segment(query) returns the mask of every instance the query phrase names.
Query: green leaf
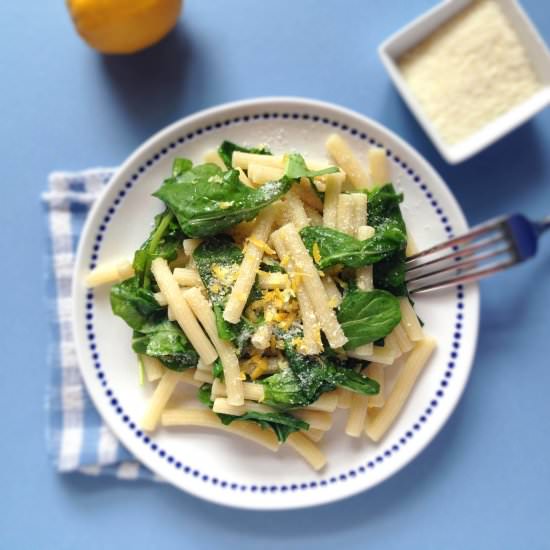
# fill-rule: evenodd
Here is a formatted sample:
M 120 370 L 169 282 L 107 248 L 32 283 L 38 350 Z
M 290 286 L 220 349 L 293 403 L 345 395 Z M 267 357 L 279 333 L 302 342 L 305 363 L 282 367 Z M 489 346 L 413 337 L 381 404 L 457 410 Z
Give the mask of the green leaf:
M 199 388 L 197 396 L 199 401 L 203 404 L 210 408 L 214 407 L 213 406 L 213 402 L 211 399 L 211 393 L 212 385 L 207 383 L 203 383 Z
M 265 207 L 282 197 L 290 188 L 292 182 L 286 179 L 276 182 L 269 182 L 257 189 L 249 188 L 240 182 L 238 171 L 232 169 L 225 172 L 213 164 L 204 164 L 192 168 L 176 178 L 168 178 L 154 195 L 163 201 L 176 217 L 182 230 L 191 237 L 203 237 L 217 234 L 240 222 L 251 220 Z
M 207 290 L 210 301 L 213 306 L 218 334 L 221 339 L 231 341 L 237 348 L 239 355 L 244 350 L 257 327 L 252 323 L 243 317 L 239 323 L 235 324 L 228 323 L 223 317 L 224 308 L 233 287 L 234 281 L 230 274 L 237 273 L 243 258 L 243 254 L 241 250 L 232 240 L 229 236 L 222 235 L 205 239 L 192 254 L 202 281 Z M 259 298 L 260 291 L 256 283 L 249 296 L 249 302 Z M 218 275 L 220 271 L 224 271 L 228 274 L 227 278 L 220 279 Z
M 137 276 L 133 277 L 115 285 L 111 288 L 110 297 L 111 308 L 114 314 L 122 318 L 129 326 L 135 330 L 139 330 L 147 323 L 158 319 L 165 314 L 164 310 L 157 302 L 152 292 L 140 287 Z
M 354 349 L 364 344 L 377 341 L 389 334 L 401 319 L 399 300 L 389 292 L 381 290 L 375 290 L 367 292 L 359 290 L 354 290 L 346 293 L 338 310 L 337 318 L 348 340 L 344 349 Z
M 377 187 L 367 192 L 368 198 L 368 216 L 369 224 L 375 228 L 380 226 L 389 221 L 400 223 L 402 229 L 405 230 L 405 225 L 400 210 L 400 204 L 403 200 L 403 194 L 395 191 L 393 184 L 389 183 L 379 187 Z
M 153 260 L 158 257 L 162 257 L 168 261 L 174 260 L 177 256 L 178 251 L 182 246 L 182 242 L 185 237 L 172 213 L 166 210 L 165 212 L 156 216 L 154 227 L 149 237 L 135 253 L 133 263 L 134 270 L 141 285 L 147 289 L 150 285 L 150 267 Z
M 266 413 L 253 411 L 249 411 L 240 416 L 216 413 L 224 425 L 228 425 L 235 421 L 250 421 L 260 425 L 264 429 L 272 429 L 280 442 L 284 442 L 290 434 L 296 431 L 309 429 L 308 423 L 294 417 L 288 413 L 275 411 Z M 214 404 L 211 398 L 211 384 L 203 384 L 198 391 L 198 398 L 200 402 L 212 409 Z
M 369 223 L 377 231 L 383 230 L 388 227 L 394 227 L 400 230 L 406 235 L 406 229 L 399 205 L 403 199 L 403 195 L 396 193 L 392 184 L 387 184 L 368 192 L 368 211 Z M 386 290 L 397 296 L 407 295 L 407 289 L 405 281 L 405 246 L 374 265 L 373 270 L 374 287 Z
M 224 381 L 224 373 L 223 366 L 219 358 L 217 358 L 214 362 L 212 370 L 212 374 L 214 378 L 218 378 L 219 380 Z
M 272 429 L 280 442 L 285 442 L 289 435 L 294 432 L 302 430 L 306 431 L 310 428 L 308 423 L 292 416 L 291 414 L 283 412 L 272 412 L 266 413 L 253 411 L 249 411 L 241 416 L 237 416 L 225 415 L 230 417 L 229 421 L 223 422 L 229 424 L 236 420 L 252 421 L 258 424 L 264 429 Z
M 377 263 L 389 257 L 396 252 L 406 247 L 406 233 L 394 225 L 387 225 L 380 228 L 371 239 L 361 241 L 342 232 L 328 227 L 318 226 L 308 226 L 299 231 L 302 239 L 311 256 L 315 258 L 313 252 L 314 244 L 318 246 L 320 257 L 316 263 L 320 270 L 339 264 L 347 267 L 356 268 Z
M 328 174 L 334 173 L 339 171 L 337 167 L 333 166 L 320 170 L 308 170 L 304 159 L 300 154 L 292 153 L 287 156 L 287 163 L 284 177 L 285 177 L 291 180 L 300 180 L 302 177 L 311 178 Z
M 217 270 L 221 268 L 229 274 L 234 270 L 238 270 L 243 259 L 243 254 L 239 246 L 227 235 L 219 235 L 219 236 L 207 238 L 197 247 L 193 253 L 193 258 L 197 267 L 200 277 L 209 293 L 210 298 L 213 304 L 217 304 L 224 305 L 225 301 L 228 297 L 232 289 L 233 279 L 228 275 L 227 279 L 220 279 L 217 274 Z M 213 291 L 218 289 L 218 293 Z
M 271 153 L 267 147 L 263 147 L 257 148 L 253 147 L 249 148 L 242 146 L 226 140 L 224 140 L 218 149 L 218 153 L 227 168 L 230 169 L 232 168 L 232 156 L 235 151 L 264 155 L 271 155 Z
M 283 370 L 262 380 L 265 395 L 264 403 L 282 409 L 289 409 L 307 406 L 317 400 L 322 393 L 333 390 L 337 387 L 344 387 L 352 391 L 368 395 L 378 394 L 379 386 L 377 382 L 361 375 L 351 369 L 337 365 L 324 356 L 308 356 L 297 353 L 289 344 L 285 348 L 285 354 L 289 362 L 289 368 Z
M 166 320 L 156 323 L 150 323 L 142 326 L 139 331 L 135 331 L 132 341 L 132 349 L 137 353 L 146 355 L 157 358 L 168 368 L 173 370 L 180 371 L 190 367 L 196 366 L 198 359 L 198 355 L 176 323 Z
M 184 158 L 178 157 L 173 160 L 172 175 L 173 177 L 177 177 L 181 175 L 192 168 L 193 164 L 191 160 Z

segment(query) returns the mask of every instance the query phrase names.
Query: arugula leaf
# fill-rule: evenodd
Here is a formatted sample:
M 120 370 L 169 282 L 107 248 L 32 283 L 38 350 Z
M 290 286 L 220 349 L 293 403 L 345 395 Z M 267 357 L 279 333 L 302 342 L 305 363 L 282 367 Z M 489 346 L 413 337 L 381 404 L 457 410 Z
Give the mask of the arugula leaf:
M 185 237 L 172 213 L 167 211 L 155 216 L 155 223 L 152 231 L 149 237 L 135 253 L 133 263 L 134 270 L 141 284 L 145 288 L 149 288 L 150 284 L 150 267 L 153 260 L 158 257 L 162 257 L 168 261 L 174 260 L 177 256 L 178 251 L 182 246 L 182 241 Z M 175 159 L 178 160 L 187 160 L 185 159 Z
M 249 148 L 236 144 L 230 141 L 224 140 L 218 149 L 218 153 L 227 168 L 230 169 L 232 168 L 232 156 L 235 151 L 264 155 L 271 155 L 270 150 L 266 147 L 261 147 L 257 148 L 253 147 Z
M 373 237 L 367 240 L 361 241 L 342 232 L 328 227 L 318 226 L 308 226 L 299 231 L 302 239 L 311 256 L 314 257 L 313 252 L 314 244 L 318 246 L 320 258 L 316 265 L 322 270 L 338 264 L 353 268 L 357 268 L 377 263 L 406 247 L 406 233 L 396 226 L 388 224 L 380 227 Z
M 406 235 L 406 229 L 399 205 L 403 199 L 403 195 L 396 193 L 392 184 L 387 184 L 368 192 L 368 199 L 369 224 L 374 227 L 376 231 L 390 226 L 398 228 Z M 391 254 L 373 267 L 374 287 L 386 290 L 397 296 L 407 295 L 407 289 L 405 281 L 405 246 Z
M 310 178 L 338 172 L 338 169 L 335 165 L 321 170 L 309 170 L 306 165 L 304 158 L 299 154 L 292 153 L 287 156 L 287 163 L 284 177 L 293 180 L 298 180 L 303 177 Z
M 162 200 L 175 215 L 183 232 L 192 237 L 203 237 L 217 234 L 242 221 L 248 221 L 254 218 L 260 210 L 282 197 L 291 187 L 293 181 L 285 178 L 277 182 L 269 182 L 257 189 L 249 188 L 240 182 L 238 171 L 231 169 L 225 172 L 214 164 L 203 164 L 192 168 L 178 176 L 166 179 L 161 187 L 153 195 Z
M 253 411 L 249 411 L 240 416 L 216 413 L 224 425 L 228 425 L 237 420 L 244 421 L 250 421 L 258 424 L 264 429 L 272 429 L 280 442 L 284 442 L 291 433 L 301 430 L 309 430 L 309 424 L 292 416 L 291 414 L 283 412 L 270 412 L 266 413 Z M 199 389 L 198 394 L 198 400 L 210 408 L 214 407 L 211 398 L 211 385 L 207 384 L 203 384 Z
M 157 358 L 168 368 L 173 370 L 180 371 L 190 367 L 196 366 L 198 359 L 198 355 L 187 339 L 178 325 L 167 320 L 156 323 L 149 323 L 142 326 L 139 331 L 135 331 L 132 341 L 132 348 L 136 353 L 146 355 Z
M 289 362 L 289 368 L 283 370 L 262 380 L 265 394 L 264 403 L 282 409 L 288 409 L 307 406 L 317 400 L 321 394 L 339 387 L 344 387 L 352 391 L 368 395 L 378 394 L 379 386 L 377 382 L 361 375 L 349 368 L 338 366 L 326 357 L 322 356 L 306 356 L 295 351 L 291 346 L 287 345 L 285 349 L 285 354 Z
M 215 315 L 218 334 L 221 339 L 231 341 L 237 348 L 239 355 L 243 351 L 256 329 L 255 325 L 243 317 L 239 323 L 235 324 L 228 323 L 223 317 L 223 312 L 233 286 L 235 278 L 243 258 L 243 254 L 241 250 L 232 240 L 229 236 L 222 235 L 205 239 L 192 254 L 202 281 L 207 290 Z M 259 287 L 255 283 L 248 300 L 252 301 L 260 297 Z M 225 277 L 219 278 L 220 274 L 225 274 Z
M 354 290 L 346 293 L 338 310 L 337 318 L 348 340 L 344 349 L 354 349 L 359 346 L 385 338 L 401 320 L 401 313 L 398 299 L 388 292 L 381 290 L 375 290 L 367 292 L 359 290 Z
M 135 330 L 139 330 L 146 324 L 151 321 L 156 321 L 165 313 L 163 309 L 157 302 L 152 292 L 139 286 L 138 276 L 133 277 L 115 285 L 111 288 L 110 297 L 111 308 L 114 314 L 122 318 L 129 326 Z

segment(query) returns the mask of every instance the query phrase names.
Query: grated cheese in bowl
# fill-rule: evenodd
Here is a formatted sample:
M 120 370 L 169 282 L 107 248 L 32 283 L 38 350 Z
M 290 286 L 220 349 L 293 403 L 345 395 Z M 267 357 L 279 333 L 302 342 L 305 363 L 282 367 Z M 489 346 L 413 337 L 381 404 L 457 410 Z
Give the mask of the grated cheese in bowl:
M 453 17 L 424 40 L 400 57 L 398 65 L 404 79 L 426 115 L 446 143 L 455 144 L 467 138 L 497 118 L 534 95 L 542 86 L 535 72 L 520 38 L 496 0 L 477 0 Z

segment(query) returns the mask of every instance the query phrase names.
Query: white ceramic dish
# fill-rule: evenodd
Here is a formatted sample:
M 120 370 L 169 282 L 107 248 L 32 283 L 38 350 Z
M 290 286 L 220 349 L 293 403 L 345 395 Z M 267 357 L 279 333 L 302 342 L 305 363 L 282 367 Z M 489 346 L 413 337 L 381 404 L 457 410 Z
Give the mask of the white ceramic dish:
M 152 388 L 138 386 L 136 359 L 130 348 L 131 330 L 110 312 L 108 287 L 88 292 L 83 279 L 95 262 L 130 256 L 147 236 L 153 215 L 161 210 L 161 203 L 150 195 L 170 171 L 173 157 L 177 155 L 200 161 L 204 152 L 218 145 L 225 137 L 244 144 L 268 143 L 276 153 L 295 149 L 319 158 L 324 157 L 324 142 L 329 132 L 342 132 L 360 158 L 373 143 L 386 147 L 391 159 L 391 171 L 396 187 L 406 193 L 403 216 L 421 248 L 467 228 L 463 214 L 448 188 L 434 170 L 407 144 L 380 125 L 349 110 L 321 102 L 294 98 L 268 98 L 223 105 L 188 117 L 159 132 L 133 153 L 117 172 L 90 213 L 79 246 L 73 287 L 75 336 L 82 373 L 89 392 L 102 416 L 125 446 L 144 464 L 173 484 L 197 496 L 225 505 L 256 509 L 283 509 L 316 505 L 340 499 L 372 487 L 392 475 L 414 458 L 442 428 L 458 401 L 467 382 L 477 339 L 479 298 L 477 285 L 448 290 L 417 298 L 417 307 L 428 331 L 438 339 L 438 349 L 395 425 L 379 445 L 347 437 L 341 428 L 344 412 L 337 411 L 339 419 L 322 443 L 330 464 L 320 473 L 313 472 L 291 449 L 283 448 L 276 454 L 220 432 L 203 429 L 160 430 L 148 438 L 137 427 Z
M 458 144 L 447 144 L 440 136 L 428 117 L 424 115 L 423 110 L 402 76 L 397 64 L 399 58 L 405 53 L 470 4 L 472 0 L 446 0 L 410 23 L 383 42 L 379 49 L 379 54 L 384 65 L 398 91 L 421 125 L 430 137 L 442 156 L 451 164 L 459 163 L 473 156 L 510 132 L 531 118 L 550 104 L 550 53 L 544 41 L 525 12 L 516 0 L 498 0 L 505 14 L 518 34 L 527 52 L 542 86 L 539 92 Z

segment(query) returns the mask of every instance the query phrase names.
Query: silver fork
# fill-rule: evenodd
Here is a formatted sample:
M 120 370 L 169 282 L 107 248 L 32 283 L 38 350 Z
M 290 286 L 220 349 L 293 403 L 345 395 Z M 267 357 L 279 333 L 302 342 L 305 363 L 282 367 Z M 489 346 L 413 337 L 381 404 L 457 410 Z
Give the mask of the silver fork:
M 529 259 L 536 254 L 538 241 L 541 234 L 550 228 L 550 215 L 536 223 L 519 214 L 499 217 L 474 227 L 468 233 L 448 240 L 407 258 L 406 265 L 406 281 L 410 293 L 425 292 L 445 287 L 471 282 L 503 270 Z

